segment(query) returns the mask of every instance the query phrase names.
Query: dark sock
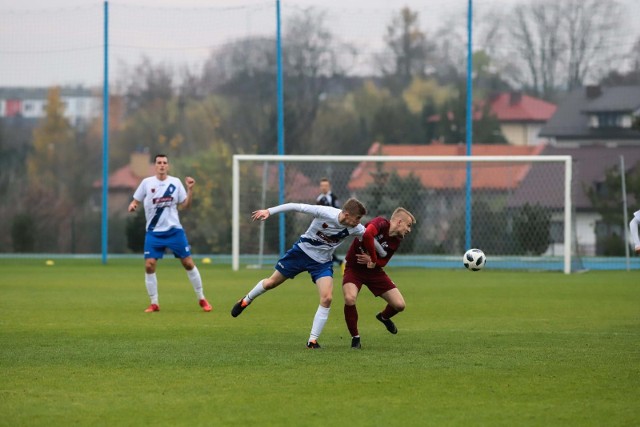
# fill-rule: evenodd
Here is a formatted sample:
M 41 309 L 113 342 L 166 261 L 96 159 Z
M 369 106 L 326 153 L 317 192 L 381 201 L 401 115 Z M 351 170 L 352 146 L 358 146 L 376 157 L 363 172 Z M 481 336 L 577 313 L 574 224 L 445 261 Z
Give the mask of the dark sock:
M 385 319 L 389 319 L 398 313 L 395 309 L 388 304 L 387 305 L 385 308 L 381 313 L 382 317 Z
M 349 331 L 352 337 L 359 335 L 357 326 L 358 320 L 358 314 L 357 309 L 355 305 L 348 305 L 344 304 L 344 314 L 346 323 Z

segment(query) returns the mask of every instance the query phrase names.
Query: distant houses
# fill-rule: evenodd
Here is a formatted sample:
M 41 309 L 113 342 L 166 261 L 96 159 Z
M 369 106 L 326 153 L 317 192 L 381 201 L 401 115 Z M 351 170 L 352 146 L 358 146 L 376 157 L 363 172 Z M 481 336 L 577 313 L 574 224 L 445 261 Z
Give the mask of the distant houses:
M 640 86 L 632 86 L 608 88 L 590 86 L 573 90 L 557 108 L 552 104 L 523 95 L 504 93 L 491 98 L 491 112 L 496 115 L 509 145 L 473 145 L 473 155 L 569 155 L 573 157 L 573 183 L 572 187 L 575 241 L 571 243 L 582 256 L 603 254 L 603 241 L 612 233 L 622 236 L 624 224 L 612 225 L 605 222 L 586 194 L 590 188 L 603 194 L 608 191 L 604 186 L 606 173 L 619 165 L 622 156 L 627 171 L 638 170 L 640 164 Z M 560 188 L 564 179 L 563 170 L 545 163 L 517 164 L 505 168 L 473 167 L 473 192 L 479 194 L 509 194 L 505 199 L 508 208 L 517 208 L 527 203 L 543 205 L 555 212 L 551 220 L 551 240 L 547 254 L 560 254 L 563 249 L 563 225 L 561 211 L 564 201 L 553 188 Z M 429 220 L 431 228 L 446 227 L 452 214 L 464 208 L 462 204 L 463 190 L 466 177 L 463 164 L 455 166 L 449 165 L 409 163 L 401 165 L 386 165 L 382 168 L 404 177 L 412 174 L 418 178 L 430 196 Z M 467 153 L 465 145 L 384 145 L 374 144 L 369 151 L 369 155 L 428 155 L 432 156 L 455 155 L 463 156 Z M 373 182 L 376 171 L 373 163 L 363 162 L 352 173 L 348 188 L 355 193 Z M 631 211 L 640 208 L 635 206 L 640 201 L 631 199 Z
M 540 131 L 540 136 L 549 140 L 550 145 L 577 148 L 589 145 L 615 147 L 625 145 L 634 146 L 640 149 L 640 129 L 637 125 L 640 114 L 640 86 L 620 86 L 614 87 L 588 86 L 573 90 L 567 95 L 554 114 Z
M 36 122 L 46 115 L 47 96 L 50 88 L 0 87 L 0 118 L 9 121 L 23 120 Z M 60 87 L 60 94 L 64 109 L 64 117 L 68 119 L 70 124 L 75 127 L 85 126 L 92 120 L 101 116 L 102 112 L 102 98 L 90 89 L 83 87 Z
M 509 144 L 521 146 L 531 146 L 545 143 L 546 141 L 540 134 L 540 130 L 555 113 L 557 108 L 555 104 L 518 92 L 504 92 L 493 96 L 490 100 L 490 111 L 499 120 L 501 131 Z

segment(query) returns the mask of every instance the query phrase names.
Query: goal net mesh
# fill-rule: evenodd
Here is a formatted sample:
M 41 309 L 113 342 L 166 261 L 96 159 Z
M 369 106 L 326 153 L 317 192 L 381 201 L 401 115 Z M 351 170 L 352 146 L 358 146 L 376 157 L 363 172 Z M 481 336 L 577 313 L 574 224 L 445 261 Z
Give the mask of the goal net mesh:
M 360 160 L 329 160 L 318 157 L 301 161 L 295 159 L 306 156 L 282 156 L 283 161 L 275 161 L 275 157 L 245 156 L 238 164 L 238 207 L 237 218 L 239 231 L 238 252 L 241 263 L 272 266 L 282 250 L 281 237 L 286 251 L 307 228 L 312 218 L 300 213 L 285 213 L 284 228 L 275 216 L 264 222 L 251 222 L 251 212 L 279 204 L 280 187 L 283 189 L 284 202 L 316 204 L 320 178 L 328 178 L 339 202 L 344 203 L 350 196 L 359 199 L 369 211 L 362 223 L 376 216 L 388 216 L 400 205 L 413 213 L 417 221 L 389 265 L 432 267 L 460 267 L 462 255 L 469 246 L 482 249 L 488 257 L 487 268 L 563 270 L 565 265 L 565 161 L 547 161 L 537 156 L 530 161 L 468 161 L 462 156 L 459 161 L 440 161 L 436 158 L 422 158 L 418 161 Z M 341 257 L 346 253 L 350 242 L 344 242 L 336 252 Z M 468 192 L 468 175 L 471 184 Z M 284 175 L 280 180 L 280 169 Z

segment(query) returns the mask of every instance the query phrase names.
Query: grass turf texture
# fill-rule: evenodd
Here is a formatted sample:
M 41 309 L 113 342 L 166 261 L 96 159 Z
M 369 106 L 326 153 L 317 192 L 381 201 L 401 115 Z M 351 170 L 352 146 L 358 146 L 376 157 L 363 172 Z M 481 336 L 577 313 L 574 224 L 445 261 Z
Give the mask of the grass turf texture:
M 595 272 L 568 276 L 558 273 L 499 272 L 488 269 L 482 272 L 393 269 L 389 271 L 407 299 L 407 310 L 395 318 L 399 335 L 390 335 L 374 317 L 384 304 L 364 289 L 358 303 L 363 350 L 352 351 L 342 312 L 343 301 L 339 286 L 335 286 L 332 312 L 321 339 L 322 351 L 306 350 L 305 344 L 317 305 L 317 292 L 305 274 L 262 296 L 236 320 L 228 314 L 233 303 L 271 270 L 245 270 L 235 273 L 227 266 L 199 265 L 213 313 L 201 312 L 185 273 L 177 261 L 167 258 L 158 265 L 161 312 L 147 314 L 142 260 L 111 260 L 106 267 L 93 260 L 56 260 L 55 266 L 45 266 L 44 260 L 0 260 L 0 425 L 185 425 L 420 425 L 587 426 L 640 425 L 640 276 L 639 272 Z

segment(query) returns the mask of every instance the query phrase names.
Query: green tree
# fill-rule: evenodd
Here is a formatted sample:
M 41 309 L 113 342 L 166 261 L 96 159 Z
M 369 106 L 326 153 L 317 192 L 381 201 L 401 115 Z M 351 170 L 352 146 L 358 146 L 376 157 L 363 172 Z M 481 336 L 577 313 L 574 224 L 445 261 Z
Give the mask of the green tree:
M 124 87 L 125 110 L 122 128 L 114 135 L 111 152 L 113 161 L 110 165 L 114 168 L 120 167 L 129 161 L 130 153 L 143 147 L 148 148 L 151 153 L 165 153 L 172 157 L 191 154 L 197 150 L 186 137 L 184 117 L 187 101 L 178 95 L 178 91 L 174 82 L 176 72 L 166 64 L 155 64 L 148 58 L 143 58 L 141 62 L 124 77 L 120 85 Z
M 526 203 L 517 213 L 514 219 L 514 225 L 513 230 L 514 238 L 523 252 L 528 255 L 538 255 L 542 254 L 548 249 L 550 242 L 550 235 L 551 215 L 547 209 L 537 204 L 533 205 Z
M 212 52 L 205 64 L 202 81 L 203 88 L 210 97 L 202 108 L 209 108 L 212 94 L 217 96 L 216 108 L 223 108 L 228 111 L 220 125 L 220 131 L 227 142 L 240 151 L 271 154 L 276 152 L 276 64 L 275 39 L 262 38 L 249 38 L 229 43 Z
M 27 164 L 29 181 L 30 185 L 49 191 L 56 197 L 68 197 L 71 183 L 74 177 L 69 174 L 69 169 L 79 160 L 75 151 L 75 139 L 73 129 L 64 115 L 64 108 L 61 98 L 59 88 L 52 88 L 48 94 L 45 116 L 33 133 L 33 149 L 28 158 Z
M 447 144 L 458 144 L 466 141 L 466 90 L 460 85 L 456 94 L 440 109 L 439 120 L 436 132 L 439 138 Z M 475 102 L 473 109 L 473 144 L 493 144 L 497 143 L 506 144 L 507 142 L 501 131 L 499 122 L 490 109 L 490 104 L 487 102 Z
M 189 240 L 195 252 L 206 253 L 231 253 L 231 240 L 232 184 L 231 180 L 232 170 L 232 152 L 227 144 L 218 140 L 213 140 L 209 149 L 195 157 L 186 157 L 177 159 L 174 163 L 174 173 L 182 178 L 188 175 L 193 177 L 196 181 L 194 199 L 191 208 L 181 213 L 181 221 L 186 229 Z
M 369 133 L 357 114 L 348 102 L 344 100 L 328 100 L 323 103 L 311 128 L 311 136 L 303 145 L 303 153 L 308 154 L 347 154 L 360 155 L 366 153 L 371 144 Z
M 76 206 L 82 206 L 82 196 L 89 194 L 91 183 L 83 178 L 83 171 L 95 167 L 86 161 L 85 152 L 81 147 L 76 133 L 64 116 L 64 109 L 59 88 L 51 88 L 48 93 L 45 117 L 40 122 L 33 132 L 33 148 L 27 159 L 27 167 L 29 187 L 24 199 L 25 212 L 30 214 L 36 224 L 37 235 L 36 250 L 58 252 L 73 251 L 72 229 Z
M 425 128 L 421 124 L 420 115 L 413 115 L 402 98 L 393 98 L 384 104 L 375 114 L 371 132 L 374 138 L 378 141 L 388 145 L 407 144 L 426 144 Z
M 426 197 L 426 192 L 419 178 L 412 174 L 404 177 L 399 176 L 395 171 L 390 173 L 384 171 L 381 163 L 375 163 L 381 166 L 374 174 L 374 181 L 357 194 L 359 198 L 367 208 L 371 217 L 381 215 L 389 218 L 390 216 L 397 207 L 403 207 L 413 213 L 416 218 L 420 218 L 420 207 L 424 198 Z M 399 249 L 398 253 L 412 253 L 414 245 L 417 234 L 410 233 L 405 239 Z
M 623 238 L 624 232 L 624 215 L 620 208 L 622 197 L 622 180 L 620 174 L 620 168 L 615 165 L 606 170 L 604 179 L 584 189 L 595 211 L 602 217 L 596 226 L 597 252 L 601 255 L 623 255 L 625 242 Z M 640 200 L 640 163 L 635 163 L 625 173 L 625 183 L 628 196 L 633 200 Z
M 142 252 L 144 248 L 144 244 L 146 233 L 146 221 L 144 209 L 138 209 L 136 213 L 126 218 L 126 224 L 127 248 L 136 253 Z
M 480 248 L 487 254 L 513 254 L 513 250 L 511 242 L 513 237 L 508 228 L 508 215 L 505 210 L 494 208 L 498 204 L 492 196 L 488 195 L 474 194 L 472 205 L 471 230 L 471 243 L 473 247 Z M 465 213 L 461 212 L 452 222 L 450 229 L 452 235 L 446 239 L 449 242 L 458 242 L 463 243 L 466 239 L 466 220 Z M 450 247 L 447 252 L 463 252 L 466 248 L 460 247 L 456 248 Z
M 22 253 L 33 252 L 35 248 L 35 233 L 34 220 L 29 214 L 23 213 L 15 216 L 12 221 L 11 228 L 11 234 L 14 252 Z
M 0 195 L 5 200 L 10 194 L 11 190 L 16 188 L 15 184 L 23 180 L 26 175 L 26 160 L 29 149 L 29 136 L 22 119 L 18 118 L 10 125 L 5 124 L 5 120 L 0 118 Z

